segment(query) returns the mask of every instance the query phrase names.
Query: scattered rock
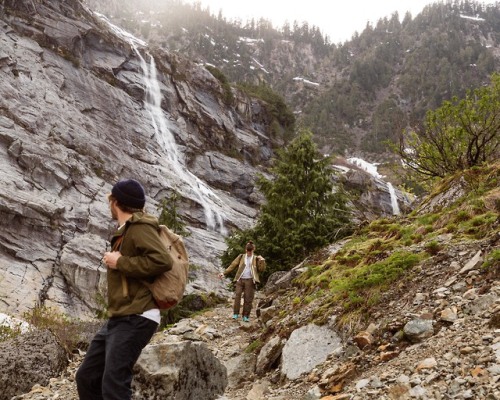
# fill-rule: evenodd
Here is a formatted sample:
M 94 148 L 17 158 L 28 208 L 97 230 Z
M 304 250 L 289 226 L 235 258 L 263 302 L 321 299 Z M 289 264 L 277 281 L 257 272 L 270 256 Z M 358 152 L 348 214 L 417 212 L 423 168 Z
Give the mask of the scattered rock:
M 9 400 L 13 397 L 28 392 L 35 385 L 44 386 L 49 383 L 50 378 L 57 376 L 65 369 L 68 363 L 66 352 L 59 344 L 53 334 L 46 330 L 41 331 L 35 330 L 0 343 L 0 400 Z

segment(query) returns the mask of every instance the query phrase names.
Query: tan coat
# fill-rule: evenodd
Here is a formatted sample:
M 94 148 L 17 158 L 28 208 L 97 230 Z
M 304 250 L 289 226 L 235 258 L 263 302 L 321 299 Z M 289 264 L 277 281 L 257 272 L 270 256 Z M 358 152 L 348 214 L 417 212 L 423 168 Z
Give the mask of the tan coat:
M 235 282 L 239 280 L 245 268 L 245 263 L 246 253 L 239 255 L 229 266 L 222 274 L 226 275 L 232 271 L 238 266 L 238 269 L 234 279 Z M 252 276 L 254 283 L 260 283 L 259 272 L 264 272 L 266 265 L 265 260 L 254 254 L 252 262 L 251 269 Z

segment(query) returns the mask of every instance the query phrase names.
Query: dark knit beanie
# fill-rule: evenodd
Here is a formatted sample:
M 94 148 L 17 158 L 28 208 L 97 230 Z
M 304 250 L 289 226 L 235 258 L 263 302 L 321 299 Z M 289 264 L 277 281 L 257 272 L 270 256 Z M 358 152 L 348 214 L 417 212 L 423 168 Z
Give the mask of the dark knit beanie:
M 123 205 L 131 208 L 140 209 L 144 208 L 145 202 L 145 193 L 142 185 L 138 182 L 131 179 L 118 181 L 113 187 L 111 193 L 118 202 Z

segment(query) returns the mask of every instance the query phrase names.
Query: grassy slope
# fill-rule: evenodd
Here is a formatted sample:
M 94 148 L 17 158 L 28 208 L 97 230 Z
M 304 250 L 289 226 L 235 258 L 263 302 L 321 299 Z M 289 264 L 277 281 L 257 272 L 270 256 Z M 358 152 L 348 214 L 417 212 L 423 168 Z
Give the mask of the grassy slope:
M 500 251 L 494 246 L 500 235 L 500 161 L 487 167 L 468 170 L 440 182 L 435 188 L 410 215 L 392 219 L 379 219 L 360 229 L 348 239 L 341 249 L 333 253 L 319 253 L 306 263 L 307 270 L 296 279 L 293 289 L 286 294 L 291 308 L 285 313 L 308 315 L 299 323 L 312 322 L 323 324 L 333 315 L 337 315 L 340 325 L 351 331 L 366 325 L 374 311 L 389 300 L 387 293 L 396 287 L 408 286 L 415 274 L 427 263 L 437 263 L 444 258 L 457 246 L 481 241 L 492 244 L 488 248 L 483 268 L 498 271 L 500 264 Z M 286 317 L 279 329 L 289 331 L 300 321 L 286 321 Z

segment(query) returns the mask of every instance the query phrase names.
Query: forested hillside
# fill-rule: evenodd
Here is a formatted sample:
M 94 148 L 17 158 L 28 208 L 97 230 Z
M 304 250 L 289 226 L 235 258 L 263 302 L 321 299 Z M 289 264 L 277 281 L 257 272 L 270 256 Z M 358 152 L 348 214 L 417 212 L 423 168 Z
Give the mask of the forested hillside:
M 152 44 L 178 52 L 199 62 L 212 65 L 221 71 L 232 84 L 267 85 L 284 98 L 292 108 L 299 124 L 311 128 L 322 152 L 363 155 L 372 159 L 387 151 L 386 140 L 394 141 L 403 129 L 418 126 L 428 110 L 438 107 L 443 100 L 464 96 L 466 91 L 488 83 L 491 73 L 496 70 L 500 53 L 500 9 L 497 3 L 485 6 L 475 1 L 457 1 L 437 2 L 428 6 L 417 16 L 392 14 L 374 24 L 368 23 L 362 33 L 355 33 L 350 41 L 337 44 L 331 43 L 318 27 L 296 22 L 275 28 L 267 19 L 244 21 L 229 21 L 217 10 L 204 9 L 199 4 L 192 6 L 177 0 L 164 1 L 159 5 L 152 1 L 113 1 L 101 4 L 93 0 L 87 0 L 89 6 L 110 16 L 115 23 L 146 39 Z

